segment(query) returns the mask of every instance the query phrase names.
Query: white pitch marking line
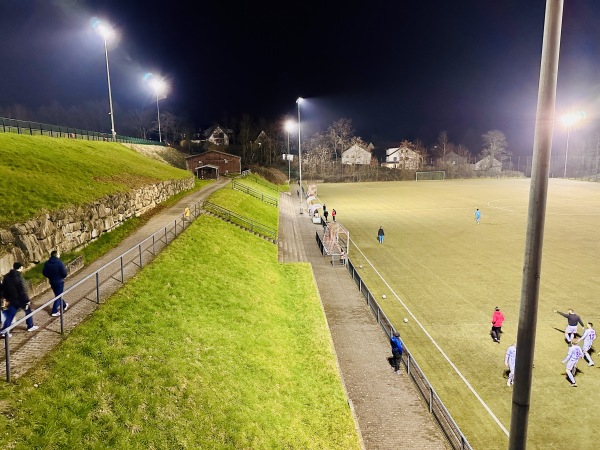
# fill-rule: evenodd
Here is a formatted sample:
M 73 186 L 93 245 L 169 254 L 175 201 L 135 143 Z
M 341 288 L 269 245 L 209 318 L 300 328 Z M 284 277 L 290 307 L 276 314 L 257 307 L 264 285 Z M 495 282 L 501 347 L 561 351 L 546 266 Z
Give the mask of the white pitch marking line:
M 350 239 L 354 246 L 361 254 L 387 287 L 401 304 L 406 309 L 408 313 L 419 326 L 426 335 L 466 385 L 469 389 L 482 405 L 505 434 L 509 437 L 509 432 L 503 425 L 492 411 L 454 364 L 424 327 L 398 295 L 377 270 L 366 256 L 353 240 Z

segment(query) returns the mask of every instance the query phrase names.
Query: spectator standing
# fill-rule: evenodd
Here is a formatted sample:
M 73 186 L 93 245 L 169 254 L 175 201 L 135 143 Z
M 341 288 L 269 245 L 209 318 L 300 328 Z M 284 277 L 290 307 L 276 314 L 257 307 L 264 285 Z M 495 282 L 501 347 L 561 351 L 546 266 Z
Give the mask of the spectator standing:
M 505 319 L 505 318 L 499 307 L 497 305 L 493 314 L 491 322 L 492 325 L 491 334 L 494 342 L 500 343 L 501 332 L 502 334 L 501 328 Z
M 332 209 L 332 214 L 331 212 L 333 222 L 336 222 L 336 210 L 334 209 Z
M 566 363 L 566 374 L 570 382 L 572 387 L 577 387 L 574 377 L 574 373 L 576 373 L 576 365 L 579 359 L 583 357 L 583 352 L 581 348 L 577 345 L 578 339 L 573 339 L 570 343 L 570 347 L 567 354 L 566 358 L 561 362 Z
M 584 332 L 579 341 L 583 340 L 583 353 L 584 357 L 588 362 L 589 367 L 595 365 L 591 357 L 590 351 L 594 341 L 596 337 L 596 333 L 593 327 L 593 323 L 587 322 L 587 327 Z
M 378 231 L 377 236 L 380 245 L 381 244 L 382 244 L 384 240 L 384 231 L 382 227 L 381 225 Z
M 69 305 L 63 299 L 62 294 L 64 290 L 64 279 L 67 275 L 67 271 L 65 265 L 60 259 L 60 254 L 58 250 L 52 251 L 49 260 L 44 265 L 42 273 L 48 279 L 54 295 L 58 297 L 53 304 L 51 315 L 53 317 L 57 317 L 61 315 L 61 309 L 63 312 L 68 309 Z
M 396 330 L 390 340 L 391 348 L 393 357 L 393 361 L 394 369 L 396 374 L 400 374 L 400 364 L 402 356 L 403 348 L 399 333 Z
M 516 340 L 515 343 L 508 347 L 506 352 L 505 359 L 505 366 L 509 368 L 509 373 L 508 377 L 507 386 L 514 384 L 514 376 L 516 357 Z
M 30 304 L 30 300 L 26 290 L 24 279 L 22 277 L 23 266 L 20 262 L 15 262 L 11 271 L 4 276 L 2 284 L 4 297 L 9 304 L 5 316 L 5 320 L 0 331 L 0 336 L 5 337 L 7 333 L 5 330 L 12 325 L 12 322 L 18 310 L 23 309 L 27 315 L 31 313 Z M 30 317 L 26 319 L 27 331 L 31 332 L 36 330 L 40 327 L 34 325 L 32 317 Z
M 573 339 L 575 334 L 578 330 L 578 322 L 583 327 L 585 327 L 579 315 L 575 314 L 575 312 L 570 308 L 566 314 L 556 310 L 553 311 L 566 318 L 568 322 L 568 325 L 565 330 L 565 339 L 569 344 Z
M 323 207 L 323 213 L 325 220 L 326 223 L 328 220 L 329 211 L 327 210 L 325 204 Z
M 481 211 L 477 208 L 476 207 L 475 215 L 476 223 L 479 224 L 480 222 L 481 215 Z

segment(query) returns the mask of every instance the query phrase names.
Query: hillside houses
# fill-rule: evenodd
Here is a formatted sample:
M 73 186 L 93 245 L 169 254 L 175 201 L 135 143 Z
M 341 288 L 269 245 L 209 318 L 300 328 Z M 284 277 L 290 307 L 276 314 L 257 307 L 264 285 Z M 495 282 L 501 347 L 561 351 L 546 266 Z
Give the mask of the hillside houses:
M 386 149 L 386 159 L 382 166 L 395 169 L 417 170 L 423 165 L 423 157 L 417 152 L 405 146 L 400 147 Z

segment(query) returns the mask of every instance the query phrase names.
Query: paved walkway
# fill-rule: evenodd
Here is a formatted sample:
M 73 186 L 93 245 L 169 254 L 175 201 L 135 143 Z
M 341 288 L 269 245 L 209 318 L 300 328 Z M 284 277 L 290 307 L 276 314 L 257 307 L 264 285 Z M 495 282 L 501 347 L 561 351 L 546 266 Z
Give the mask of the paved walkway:
M 429 413 L 415 386 L 403 370 L 400 375 L 395 375 L 387 360 L 391 353 L 387 338 L 373 316 L 346 269 L 342 266 L 333 267 L 330 258 L 321 256 L 314 233 L 322 231 L 322 226 L 313 224 L 306 211 L 301 215 L 298 197 L 287 194 L 280 194 L 279 249 L 279 261 L 284 262 L 307 262 L 311 264 L 332 337 L 342 378 L 366 449 L 446 449 L 450 447 L 435 420 Z
M 222 179 L 188 195 L 172 206 L 156 214 L 143 226 L 102 257 L 65 280 L 65 301 L 70 304 L 68 311 L 60 318 L 50 317 L 50 306 L 34 315 L 34 323 L 40 327 L 38 331 L 31 333 L 26 332 L 25 323 L 18 325 L 11 331 L 12 335 L 9 339 L 10 350 L 11 380 L 17 378 L 36 365 L 46 354 L 60 343 L 65 335 L 61 334 L 61 321 L 65 330 L 69 331 L 95 311 L 98 307 L 100 302 L 122 286 L 122 276 L 126 281 L 152 260 L 182 229 L 183 215 L 185 208 L 189 206 L 193 217 L 197 211 L 191 206 L 205 199 L 215 191 L 228 183 L 230 179 Z M 53 292 L 49 291 L 32 299 L 32 304 L 36 308 L 54 298 Z M 109 263 L 161 229 L 165 229 L 165 233 L 148 240 L 141 246 L 130 252 L 121 260 Z M 0 352 L 0 381 L 6 378 L 5 352 Z M 104 267 L 97 280 L 93 273 Z M 96 283 L 100 284 L 100 298 L 97 298 Z M 14 321 L 24 318 L 21 310 Z M 72 287 L 77 283 L 77 288 Z

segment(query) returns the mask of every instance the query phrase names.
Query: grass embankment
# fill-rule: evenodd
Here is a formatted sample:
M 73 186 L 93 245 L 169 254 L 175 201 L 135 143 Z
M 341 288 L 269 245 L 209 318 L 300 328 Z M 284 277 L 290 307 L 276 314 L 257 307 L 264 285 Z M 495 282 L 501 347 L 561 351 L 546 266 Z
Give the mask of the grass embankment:
M 178 169 L 144 156 L 120 144 L 114 143 L 52 138 L 43 136 L 26 136 L 0 132 L 0 190 L 3 196 L 0 205 L 0 227 L 4 227 L 34 218 L 43 211 L 53 211 L 73 205 L 80 205 L 117 192 L 123 192 L 149 184 L 172 179 L 182 179 L 191 176 L 188 171 Z
M 245 217 L 250 218 L 256 222 L 274 229 L 278 229 L 278 208 L 263 202 L 243 192 L 234 190 L 229 187 L 225 187 L 212 194 L 209 201 L 232 211 Z M 274 192 L 274 196 L 278 195 Z
M 86 322 L 77 327 L 67 340 L 37 368 L 14 384 L 0 386 L 2 443 L 3 448 L 249 448 L 348 449 L 360 447 L 352 418 L 338 375 L 328 331 L 309 265 L 300 264 L 284 265 L 277 263 L 277 247 L 217 219 L 202 216 L 151 264 L 106 303 Z

